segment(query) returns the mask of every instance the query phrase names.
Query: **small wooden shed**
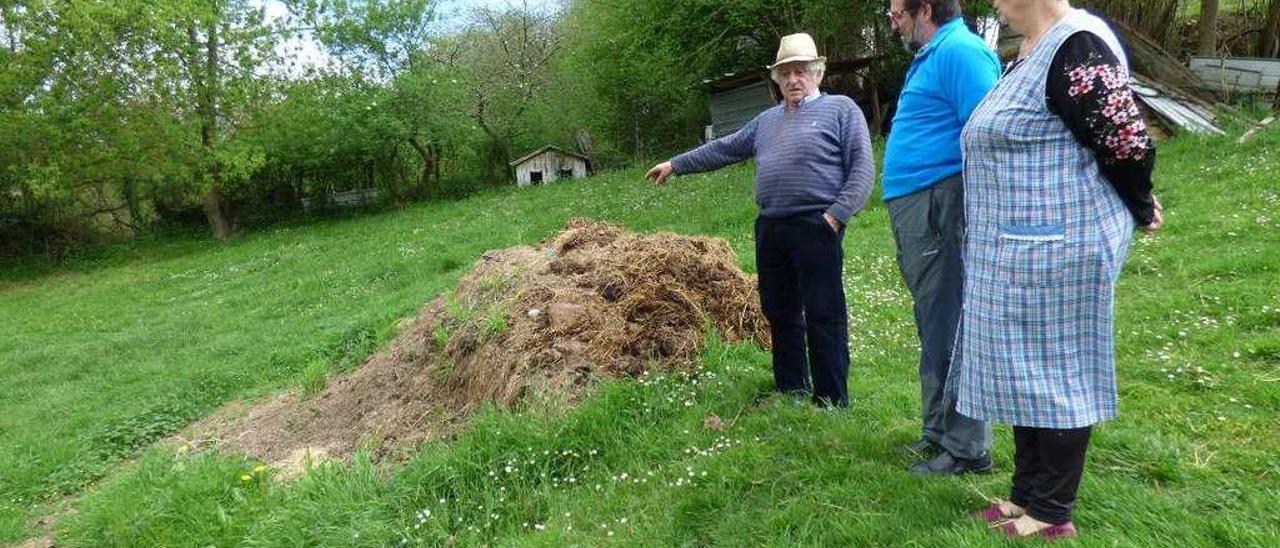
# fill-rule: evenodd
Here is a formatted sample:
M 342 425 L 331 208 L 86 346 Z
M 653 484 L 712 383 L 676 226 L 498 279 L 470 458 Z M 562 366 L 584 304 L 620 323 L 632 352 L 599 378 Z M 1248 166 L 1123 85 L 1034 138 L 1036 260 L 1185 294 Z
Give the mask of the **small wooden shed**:
M 588 158 L 584 155 L 562 149 L 553 145 L 547 145 L 511 162 L 510 165 L 515 169 L 517 185 L 521 187 L 540 184 L 568 178 L 585 178 L 589 173 Z

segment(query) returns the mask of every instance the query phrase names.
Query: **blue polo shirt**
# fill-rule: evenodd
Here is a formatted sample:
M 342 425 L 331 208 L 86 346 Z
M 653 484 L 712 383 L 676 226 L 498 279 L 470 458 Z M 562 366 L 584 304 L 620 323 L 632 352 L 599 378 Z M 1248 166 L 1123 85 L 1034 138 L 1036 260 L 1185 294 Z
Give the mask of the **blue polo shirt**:
M 942 25 L 931 40 L 917 53 L 908 71 L 886 147 L 883 174 L 883 200 L 888 201 L 920 191 L 963 171 L 960 138 L 961 131 L 975 108 L 996 83 L 1001 73 L 998 58 L 979 36 L 969 31 L 962 18 L 957 17 Z

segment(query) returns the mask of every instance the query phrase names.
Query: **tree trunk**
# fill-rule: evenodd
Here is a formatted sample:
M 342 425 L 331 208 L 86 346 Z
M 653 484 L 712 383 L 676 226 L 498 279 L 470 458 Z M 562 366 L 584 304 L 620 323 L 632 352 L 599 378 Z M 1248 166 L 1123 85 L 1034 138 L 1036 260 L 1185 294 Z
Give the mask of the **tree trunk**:
M 126 203 L 130 219 L 131 229 L 137 232 L 148 223 L 142 205 L 141 199 L 138 195 L 136 183 L 133 178 L 128 178 L 123 182 L 122 189 L 122 196 Z
M 482 96 L 477 98 L 473 113 L 474 118 L 481 129 L 489 138 L 489 157 L 484 169 L 484 176 L 488 184 L 495 186 L 500 186 L 511 179 L 511 170 L 508 162 L 512 159 L 509 140 L 506 135 L 490 124 L 491 120 L 486 117 L 487 100 Z M 520 115 L 517 111 L 516 116 Z
M 1212 56 L 1216 55 L 1216 40 L 1217 24 L 1219 8 L 1219 0 L 1201 0 L 1201 11 L 1198 32 L 1199 36 L 1198 45 L 1198 54 L 1205 56 Z
M 208 177 L 209 189 L 202 200 L 202 207 L 214 237 L 220 240 L 229 239 L 234 229 L 229 209 L 221 194 L 223 183 L 222 167 L 217 159 L 216 149 L 217 133 L 217 99 L 219 92 L 219 51 L 218 22 L 220 15 L 216 0 L 211 0 L 213 11 L 204 42 L 200 44 L 195 21 L 188 26 L 188 35 L 194 46 L 203 46 L 204 52 L 203 66 L 193 66 L 192 73 L 197 77 L 192 80 L 197 92 L 198 109 L 201 119 L 201 146 L 208 165 Z
M 435 197 L 436 189 L 431 183 L 431 178 L 436 162 L 436 158 L 433 152 L 435 147 L 430 144 L 426 145 L 422 144 L 415 135 L 408 139 L 408 142 L 411 146 L 419 155 L 421 162 L 418 185 L 420 191 L 425 191 L 428 196 Z
M 870 130 L 873 137 L 879 137 L 883 135 L 884 114 L 880 99 L 880 90 L 878 82 L 872 81 L 870 88 L 870 109 L 872 117 Z
M 441 176 L 440 174 L 441 170 L 440 166 L 443 155 L 443 146 L 438 142 L 433 142 L 430 146 L 431 156 L 432 160 L 431 164 L 431 168 L 433 180 L 438 187 L 440 186 Z
M 213 236 L 220 240 L 225 240 L 231 237 L 234 231 L 226 206 L 219 191 L 215 188 L 209 191 L 202 200 L 202 209 L 209 223 Z
M 512 171 L 509 163 L 511 159 L 511 147 L 507 140 L 498 134 L 491 134 L 489 148 L 493 175 L 489 180 L 490 184 L 494 186 L 501 186 L 511 180 Z
M 1280 0 L 1271 0 L 1269 4 L 1268 14 L 1258 42 L 1258 55 L 1261 57 L 1274 57 L 1280 54 L 1277 50 L 1277 46 L 1280 46 Z
M 641 136 L 639 114 L 635 113 L 633 116 L 633 130 L 634 150 L 633 159 L 639 162 L 642 158 Z

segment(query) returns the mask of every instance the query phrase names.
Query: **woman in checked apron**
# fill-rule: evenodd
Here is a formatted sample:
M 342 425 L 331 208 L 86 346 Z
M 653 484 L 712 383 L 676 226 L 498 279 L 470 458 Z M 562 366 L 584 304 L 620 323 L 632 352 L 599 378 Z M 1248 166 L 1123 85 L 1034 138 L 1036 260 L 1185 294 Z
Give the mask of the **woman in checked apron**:
M 999 15 L 1026 37 L 1018 59 L 1009 64 L 997 86 L 976 109 L 964 131 L 966 215 L 965 284 L 961 334 L 951 381 L 959 413 L 976 419 L 1010 424 L 1014 427 L 1015 469 L 1010 497 L 974 515 L 1013 537 L 1069 538 L 1077 534 L 1072 515 L 1092 425 L 1116 417 L 1115 359 L 1113 333 L 1114 286 L 1123 266 L 1135 226 L 1151 232 L 1162 225 L 1161 207 L 1152 194 L 1151 173 L 1156 153 L 1129 88 L 1127 58 L 1107 23 L 1060 0 L 993 0 Z

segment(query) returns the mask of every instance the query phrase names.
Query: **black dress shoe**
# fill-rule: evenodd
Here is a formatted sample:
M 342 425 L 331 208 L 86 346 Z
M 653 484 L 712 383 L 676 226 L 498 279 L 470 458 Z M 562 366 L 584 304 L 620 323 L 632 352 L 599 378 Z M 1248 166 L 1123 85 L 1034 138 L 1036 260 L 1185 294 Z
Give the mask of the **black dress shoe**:
M 943 452 L 932 458 L 918 463 L 911 468 L 911 472 L 920 475 L 961 475 L 969 473 L 987 473 L 992 471 L 994 467 L 992 459 L 986 454 L 974 459 L 966 459 L 954 457 L 949 452 Z
M 931 458 L 939 453 L 943 450 L 939 444 L 924 438 L 922 438 L 912 443 L 904 446 L 903 445 L 902 450 L 914 456 L 919 459 L 927 459 Z

